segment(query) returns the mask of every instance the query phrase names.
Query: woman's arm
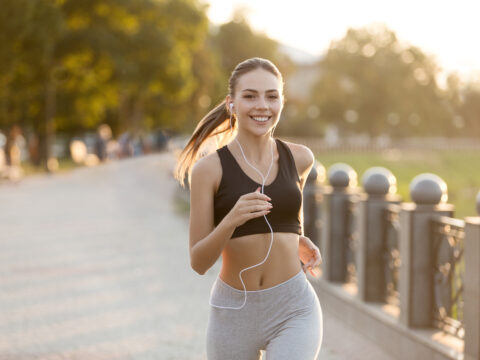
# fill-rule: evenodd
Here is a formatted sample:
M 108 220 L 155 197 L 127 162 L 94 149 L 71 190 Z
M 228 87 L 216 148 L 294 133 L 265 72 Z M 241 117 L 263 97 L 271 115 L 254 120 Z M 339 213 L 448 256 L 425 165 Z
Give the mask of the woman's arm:
M 314 156 L 311 150 L 307 147 L 303 145 L 292 143 L 287 143 L 293 156 L 298 175 L 300 179 L 300 188 L 302 192 L 307 178 L 313 166 L 314 162 Z M 302 204 L 302 208 L 300 212 L 300 218 L 302 229 L 302 236 L 303 234 L 303 202 Z
M 190 224 L 189 229 L 190 235 L 190 239 L 189 243 L 191 267 L 197 272 L 202 275 L 213 265 L 220 255 L 227 241 L 231 236 L 235 227 L 227 221 L 222 221 L 215 229 L 214 224 L 214 198 L 215 188 L 221 176 L 221 168 L 218 159 L 213 158 L 214 154 L 201 159 L 193 166 L 191 177 L 190 196 Z
M 302 268 L 305 273 L 308 269 L 313 276 L 317 277 L 319 274 L 317 267 L 322 263 L 322 258 L 318 247 L 307 237 L 301 235 L 299 238 L 299 258 L 303 264 Z
M 302 230 L 302 234 L 299 238 L 299 258 L 303 264 L 302 268 L 305 273 L 308 269 L 313 276 L 318 276 L 318 271 L 317 267 L 321 264 L 322 260 L 319 248 L 307 237 L 303 235 L 303 208 L 301 212 Z M 311 150 L 305 146 L 297 144 L 288 143 L 292 152 L 301 183 L 301 189 L 303 190 L 306 180 L 314 164 L 314 156 Z

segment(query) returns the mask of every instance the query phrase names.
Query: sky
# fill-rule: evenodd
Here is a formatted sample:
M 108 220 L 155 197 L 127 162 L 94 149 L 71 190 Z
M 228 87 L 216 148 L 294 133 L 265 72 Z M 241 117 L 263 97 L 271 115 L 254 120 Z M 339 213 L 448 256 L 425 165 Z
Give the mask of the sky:
M 378 0 L 291 0 L 287 1 L 277 0 L 203 0 L 210 5 L 208 16 L 213 23 L 220 24 L 229 21 L 235 8 L 240 7 L 247 8 L 248 20 L 253 28 L 266 34 L 270 37 L 287 45 L 292 46 L 316 56 L 322 55 L 328 48 L 331 41 L 341 39 L 350 27 L 357 28 L 380 23 L 384 24 L 395 33 L 402 43 L 416 46 L 435 58 L 437 63 L 446 73 L 457 72 L 463 79 L 480 78 L 480 0 L 404 0 L 400 1 Z

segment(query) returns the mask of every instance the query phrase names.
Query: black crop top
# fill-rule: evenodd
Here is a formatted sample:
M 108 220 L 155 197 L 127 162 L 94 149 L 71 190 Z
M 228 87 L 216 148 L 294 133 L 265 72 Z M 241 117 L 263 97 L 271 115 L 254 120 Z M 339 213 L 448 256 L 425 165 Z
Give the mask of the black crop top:
M 271 184 L 264 186 L 264 193 L 271 198 L 272 209 L 267 218 L 274 232 L 281 232 L 302 234 L 300 213 L 302 201 L 302 195 L 300 181 L 292 154 L 286 143 L 275 138 L 279 156 L 279 169 L 276 177 Z M 244 173 L 226 145 L 225 146 L 217 150 L 222 165 L 222 178 L 214 198 L 214 222 L 216 227 L 236 203 L 239 197 L 247 193 L 254 192 L 260 185 Z M 259 233 L 270 233 L 270 230 L 263 216 L 250 220 L 235 229 L 232 238 Z

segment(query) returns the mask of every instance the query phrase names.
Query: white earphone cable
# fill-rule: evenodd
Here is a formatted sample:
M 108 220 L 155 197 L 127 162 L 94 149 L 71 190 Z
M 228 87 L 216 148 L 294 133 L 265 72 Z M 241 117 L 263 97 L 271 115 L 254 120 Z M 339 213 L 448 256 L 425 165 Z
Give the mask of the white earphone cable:
M 242 273 L 248 270 L 259 266 L 263 264 L 267 259 L 270 253 L 273 243 L 273 230 L 266 216 L 267 215 L 263 215 L 266 222 L 270 230 L 271 234 L 271 238 L 269 248 L 267 253 L 264 259 L 259 263 L 248 267 L 243 269 L 239 273 L 239 277 L 243 287 L 244 291 L 244 300 L 241 306 L 237 307 L 222 306 L 214 304 L 210 301 L 210 306 L 223 309 L 228 309 L 237 310 L 241 309 L 245 306 L 247 299 L 247 291 L 242 277 Z M 238 144 L 240 148 L 241 152 L 246 163 L 251 167 L 261 176 L 262 180 L 261 193 L 264 194 L 264 188 L 266 180 L 267 180 L 273 165 L 273 141 L 271 144 L 271 162 L 266 175 L 264 178 L 263 174 L 248 161 L 245 155 L 242 147 L 239 141 L 235 137 L 235 140 Z M 230 110 L 232 110 L 232 104 L 230 104 Z M 230 124 L 232 124 L 231 121 L 231 115 L 230 118 Z

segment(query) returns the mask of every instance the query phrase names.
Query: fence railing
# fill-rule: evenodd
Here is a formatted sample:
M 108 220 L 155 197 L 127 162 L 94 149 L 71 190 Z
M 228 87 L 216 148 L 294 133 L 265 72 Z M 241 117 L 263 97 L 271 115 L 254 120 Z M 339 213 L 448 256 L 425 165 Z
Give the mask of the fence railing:
M 431 223 L 431 230 L 434 260 L 433 262 L 434 294 L 433 325 L 445 332 L 464 339 L 464 305 L 463 296 L 465 264 L 463 255 L 464 251 L 465 221 L 442 216 L 432 218 Z
M 357 282 L 357 275 L 356 254 L 358 247 L 358 214 L 357 216 L 358 208 L 358 197 L 352 197 L 347 200 L 346 222 L 347 226 L 346 238 L 345 238 L 347 253 L 346 259 L 347 265 L 347 282 L 354 284 L 358 283 Z
M 400 225 L 399 218 L 400 208 L 398 205 L 390 204 L 384 210 L 384 250 L 383 254 L 384 258 L 384 275 L 385 301 L 389 304 L 396 306 L 399 306 L 399 291 L 398 286 L 400 265 L 401 263 L 399 245 L 399 239 Z
M 336 164 L 327 172 L 331 186 L 315 183 L 308 185 L 317 187 L 315 192 L 319 221 L 311 223 L 322 224 L 322 231 L 316 232 L 316 243 L 321 245 L 323 259 L 322 278 L 330 282 L 350 283 L 357 286 L 357 296 L 361 301 L 383 303 L 398 308 L 397 322 L 401 325 L 413 329 L 438 329 L 464 343 L 464 354 L 458 356 L 448 355 L 448 359 L 480 359 L 480 281 L 480 218 L 454 219 L 454 206 L 446 203 L 446 184 L 438 176 L 431 174 L 422 174 L 414 178 L 410 185 L 411 203 L 402 203 L 394 192 L 396 180 L 388 170 L 383 168 L 371 168 L 363 177 L 363 189 L 356 188 L 356 174 L 347 164 Z M 476 204 L 480 214 L 480 192 Z

